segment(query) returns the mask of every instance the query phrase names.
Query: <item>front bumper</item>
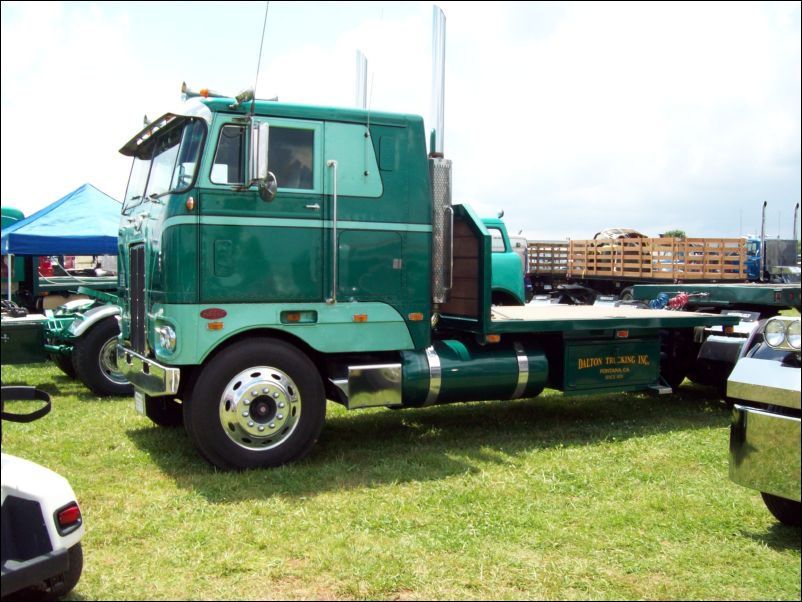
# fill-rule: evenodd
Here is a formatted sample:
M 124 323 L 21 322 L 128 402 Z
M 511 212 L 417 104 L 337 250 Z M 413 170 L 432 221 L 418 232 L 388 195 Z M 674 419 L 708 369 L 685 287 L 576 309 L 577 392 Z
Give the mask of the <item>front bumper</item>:
M 733 408 L 730 437 L 729 473 L 731 480 L 743 486 L 791 500 L 800 501 L 800 454 L 801 450 L 800 435 L 800 418 L 777 414 L 736 404 Z
M 180 369 L 166 367 L 131 350 L 118 344 L 117 349 L 117 364 L 120 371 L 136 389 L 150 396 L 175 395 L 178 391 L 180 379 Z
M 732 414 L 730 441 L 729 472 L 731 480 L 741 485 L 790 500 L 800 501 L 800 454 L 802 447 L 800 440 L 800 369 L 777 361 L 746 357 L 738 361 L 727 382 L 727 397 L 735 402 Z
M 801 408 L 800 399 L 801 384 L 800 377 L 801 369 L 783 365 L 777 361 L 747 357 L 739 360 L 729 377 L 727 384 L 727 397 L 737 402 L 755 402 L 763 404 L 781 406 L 798 412 Z

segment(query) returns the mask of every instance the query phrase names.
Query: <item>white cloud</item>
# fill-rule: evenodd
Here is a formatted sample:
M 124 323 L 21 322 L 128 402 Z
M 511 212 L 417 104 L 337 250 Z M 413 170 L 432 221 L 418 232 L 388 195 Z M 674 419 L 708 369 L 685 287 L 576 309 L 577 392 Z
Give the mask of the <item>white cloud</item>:
M 792 207 L 800 196 L 800 30 L 799 3 L 443 3 L 447 24 L 445 152 L 455 162 L 455 200 L 474 204 L 482 216 L 505 209 L 509 227 L 542 238 L 583 237 L 609 226 L 629 226 L 652 233 L 675 227 L 701 235 L 737 235 L 740 215 L 758 214 L 761 201 Z M 235 92 L 252 81 L 262 9 L 230 2 L 224 12 L 203 4 L 189 14 L 163 2 L 158 21 L 124 16 L 138 7 L 118 4 L 4 3 L 2 29 L 2 196 L 4 204 L 43 206 L 88 180 L 114 196 L 122 196 L 130 162 L 115 152 L 137 129 L 145 112 L 152 118 L 176 103 L 179 81 Z M 360 48 L 368 56 L 372 109 L 429 115 L 431 4 L 275 3 L 271 8 L 258 96 L 314 104 L 353 106 L 355 50 Z M 189 19 L 191 35 L 171 36 L 177 13 Z

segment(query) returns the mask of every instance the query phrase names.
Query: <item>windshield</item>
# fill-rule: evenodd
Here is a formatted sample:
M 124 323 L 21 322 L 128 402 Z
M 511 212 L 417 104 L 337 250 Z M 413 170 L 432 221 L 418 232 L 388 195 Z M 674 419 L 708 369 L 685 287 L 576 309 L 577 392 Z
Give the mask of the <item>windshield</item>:
M 197 169 L 205 126 L 202 120 L 192 119 L 179 124 L 156 136 L 143 145 L 135 155 L 123 206 L 123 213 L 142 203 L 144 199 L 152 200 L 169 192 L 180 192 L 186 189 L 192 184 Z

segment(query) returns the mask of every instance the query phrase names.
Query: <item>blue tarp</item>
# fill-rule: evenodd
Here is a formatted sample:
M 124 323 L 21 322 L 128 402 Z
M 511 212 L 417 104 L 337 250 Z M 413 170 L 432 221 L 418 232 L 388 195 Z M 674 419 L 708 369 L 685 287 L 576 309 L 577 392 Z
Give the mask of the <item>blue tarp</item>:
M 3 255 L 117 255 L 117 238 L 121 206 L 119 202 L 89 184 L 85 184 L 74 191 L 30 216 L 2 230 L 0 249 Z

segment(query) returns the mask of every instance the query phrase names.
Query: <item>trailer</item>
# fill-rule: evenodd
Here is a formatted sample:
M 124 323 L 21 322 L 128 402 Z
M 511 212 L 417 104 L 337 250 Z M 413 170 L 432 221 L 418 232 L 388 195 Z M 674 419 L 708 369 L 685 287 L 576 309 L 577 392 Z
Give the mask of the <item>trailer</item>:
M 690 282 L 743 282 L 747 280 L 747 248 L 745 238 L 657 238 L 633 237 L 628 238 L 528 242 L 528 271 L 535 293 L 562 289 L 567 296 L 573 291 L 581 291 L 581 302 L 592 301 L 598 295 L 615 295 L 623 300 L 632 300 L 632 288 L 635 284 Z
M 658 309 L 671 303 L 676 310 L 722 314 L 738 318 L 738 324 L 731 326 L 711 326 L 694 329 L 694 352 L 695 359 L 686 376 L 695 383 L 716 387 L 723 396 L 725 392 L 727 381 L 745 346 L 755 331 L 760 329 L 767 320 L 786 310 L 802 310 L 802 293 L 798 284 L 775 284 L 751 283 L 660 285 L 638 285 L 632 288 L 634 301 Z

